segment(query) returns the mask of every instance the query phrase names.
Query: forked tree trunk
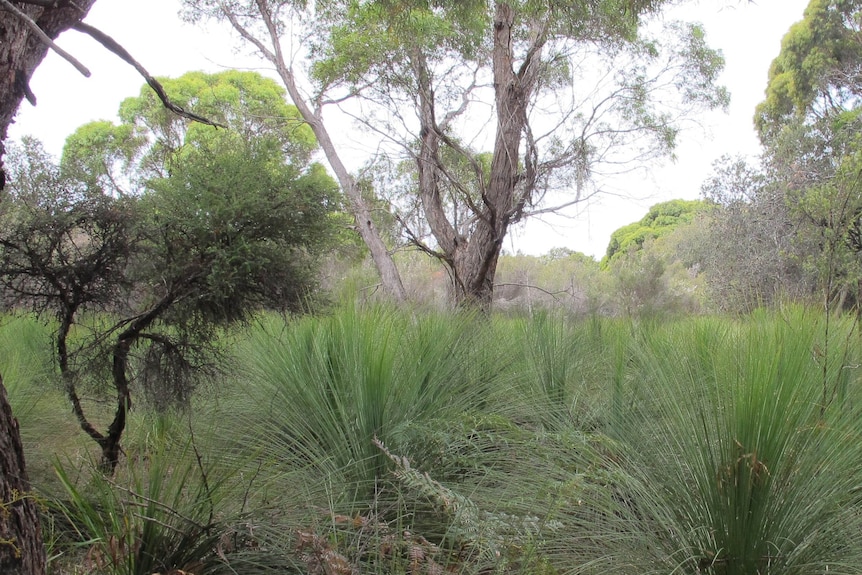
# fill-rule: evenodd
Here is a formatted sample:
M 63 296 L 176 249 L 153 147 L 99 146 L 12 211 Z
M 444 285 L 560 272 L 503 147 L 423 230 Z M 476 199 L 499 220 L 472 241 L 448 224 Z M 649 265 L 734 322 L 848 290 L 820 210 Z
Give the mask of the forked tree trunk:
M 0 5 L 0 190 L 5 185 L 5 178 L 2 169 L 2 161 L 5 150 L 4 145 L 8 129 L 20 104 L 25 97 L 35 103 L 35 95 L 30 92 L 29 83 L 33 73 L 47 53 L 48 47 L 37 35 L 25 19 L 13 12 L 6 6 Z M 41 29 L 49 38 L 54 39 L 61 33 L 82 20 L 96 0 L 57 0 L 54 7 L 45 7 L 19 1 L 11 3 Z
M 4 575 L 41 575 L 45 573 L 45 555 L 36 503 L 32 496 L 26 471 L 23 450 L 17 420 L 13 417 L 10 405 L 7 400 L 6 391 L 0 378 L 0 572 Z
M 421 53 L 413 56 L 420 106 L 420 151 L 418 157 L 419 191 L 427 221 L 453 279 L 454 299 L 458 305 L 488 309 L 492 303 L 494 279 L 504 239 L 511 225 L 522 217 L 525 203 L 535 187 L 535 176 L 529 156 L 521 163 L 521 144 L 528 121 L 527 109 L 538 78 L 537 73 L 545 40 L 544 30 L 539 26 L 527 54 L 515 70 L 513 30 L 515 13 L 509 2 L 497 1 L 494 8 L 492 60 L 496 113 L 496 134 L 489 180 L 481 185 L 481 201 L 472 206 L 475 223 L 469 236 L 460 233 L 448 219 L 439 186 L 439 179 L 445 171 L 439 152 L 441 139 L 445 136 L 435 118 L 434 92 L 426 63 Z

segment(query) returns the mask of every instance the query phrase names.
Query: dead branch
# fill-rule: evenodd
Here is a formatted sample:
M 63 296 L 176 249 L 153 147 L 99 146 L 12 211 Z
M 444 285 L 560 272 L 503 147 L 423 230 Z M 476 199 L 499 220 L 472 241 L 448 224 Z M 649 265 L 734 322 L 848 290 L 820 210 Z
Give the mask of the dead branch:
M 42 42 L 75 67 L 80 73 L 86 77 L 91 77 L 91 72 L 82 63 L 60 47 L 40 28 L 36 22 L 25 13 L 15 6 L 8 0 L 0 0 L 0 5 L 5 7 L 24 22 Z M 32 100 L 28 97 L 31 102 L 36 99 Z
M 132 57 L 130 53 L 111 37 L 96 28 L 80 21 L 71 28 L 90 36 L 111 52 L 118 56 L 124 61 L 134 67 L 158 96 L 165 108 L 184 118 L 215 127 L 227 128 L 228 127 L 188 111 L 171 101 L 161 84 L 138 62 Z M 0 0 L 1 3 L 9 0 Z
M 569 289 L 566 289 L 553 292 L 547 290 L 538 286 L 530 284 L 506 282 L 507 283 L 495 283 L 494 286 L 495 288 L 500 287 L 520 287 L 537 290 L 557 299 L 557 295 L 565 294 L 571 296 L 572 294 Z

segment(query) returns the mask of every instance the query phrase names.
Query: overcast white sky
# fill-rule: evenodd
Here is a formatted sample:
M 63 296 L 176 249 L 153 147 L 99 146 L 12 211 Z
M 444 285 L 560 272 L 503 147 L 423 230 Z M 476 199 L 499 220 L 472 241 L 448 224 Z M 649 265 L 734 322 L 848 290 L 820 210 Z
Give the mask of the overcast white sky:
M 641 218 L 651 204 L 674 198 L 696 199 L 702 181 L 708 176 L 712 162 L 725 153 L 757 154 L 759 148 L 752 122 L 754 107 L 763 97 L 770 62 L 779 52 L 781 39 L 792 23 L 801 19 L 808 0 L 690 0 L 673 10 L 672 17 L 703 22 L 710 45 L 723 51 L 727 64 L 721 81 L 731 90 L 732 100 L 728 114 L 716 113 L 699 118 L 704 127 L 683 133 L 675 164 L 654 169 L 650 176 L 617 184 L 622 197 L 606 196 L 574 211 L 570 217 L 547 218 L 514 229 L 504 249 L 539 255 L 554 247 L 567 247 L 601 258 L 613 230 Z M 91 69 L 92 76 L 86 79 L 53 52 L 37 70 L 30 85 L 38 100 L 36 108 L 24 101 L 8 136 L 14 140 L 27 133 L 41 139 L 49 151 L 59 156 L 65 138 L 84 122 L 100 119 L 114 120 L 121 99 L 138 93 L 144 80 L 129 66 L 84 35 L 69 30 L 57 42 Z M 258 62 L 234 50 L 238 44 L 231 34 L 212 24 L 207 28 L 185 25 L 178 19 L 179 0 L 98 0 L 86 21 L 117 39 L 155 76 L 178 76 L 190 70 L 216 71 L 236 67 L 253 68 Z

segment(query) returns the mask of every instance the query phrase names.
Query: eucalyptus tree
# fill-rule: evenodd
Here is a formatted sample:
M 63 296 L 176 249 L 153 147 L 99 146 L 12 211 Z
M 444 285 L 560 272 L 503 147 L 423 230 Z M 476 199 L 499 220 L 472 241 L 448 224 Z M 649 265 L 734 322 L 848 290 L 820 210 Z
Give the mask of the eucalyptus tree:
M 820 285 L 826 302 L 857 304 L 862 278 L 862 184 L 859 174 L 862 157 L 862 142 L 859 137 L 862 107 L 862 3 L 858 0 L 811 0 L 801 20 L 793 25 L 783 39 L 780 53 L 771 65 L 765 99 L 756 109 L 755 122 L 765 149 L 765 160 L 769 177 L 782 191 L 797 219 L 797 242 L 805 254 L 804 263 Z
M 178 98 L 194 99 L 229 129 L 189 126 L 187 121 L 165 114 L 148 92 L 123 102 L 124 125 L 85 125 L 69 138 L 60 166 L 31 141 L 10 160 L 12 179 L 0 216 L 0 281 L 5 297 L 58 320 L 55 347 L 59 370 L 79 425 L 101 447 L 103 465 L 110 471 L 119 463 L 120 446 L 134 387 L 160 407 L 188 400 L 193 384 L 218 363 L 218 330 L 244 320 L 260 308 L 302 309 L 315 287 L 315 264 L 332 231 L 333 215 L 339 204 L 335 183 L 320 165 L 308 162 L 315 145 L 312 134 L 289 119 L 291 111 L 276 83 L 251 73 L 228 72 L 214 75 L 192 74 L 177 80 Z M 81 401 L 79 388 L 87 380 L 110 381 L 116 394 L 115 415 L 105 431 L 99 429 Z M 116 322 L 107 326 L 105 316 L 87 312 L 107 312 Z
M 640 250 L 646 241 L 659 238 L 671 233 L 681 226 L 692 223 L 697 216 L 708 208 L 707 204 L 700 200 L 687 200 L 677 199 L 652 205 L 646 215 L 639 221 L 622 227 L 613 232 L 603 262 L 603 267 L 607 268 L 609 264 L 614 258 L 623 256 L 628 250 Z
M 439 0 L 294 2 L 285 0 L 184 0 L 191 18 L 211 17 L 229 22 L 247 44 L 274 63 L 296 105 L 321 138 L 324 106 L 337 103 L 366 127 L 384 151 L 411 159 L 415 166 L 413 188 L 429 233 L 409 228 L 406 235 L 414 244 L 444 261 L 450 273 L 456 301 L 487 305 L 491 299 L 498 256 L 510 226 L 534 214 L 562 209 L 598 190 L 589 184 L 599 172 L 627 169 L 631 163 L 669 154 L 674 147 L 678 117 L 693 107 L 716 107 L 726 103 L 726 93 L 714 85 L 724 60 L 706 46 L 701 27 L 676 23 L 659 32 L 657 20 L 650 24 L 662 41 L 645 36 L 647 19 L 669 4 L 662 0 L 604 0 L 595 2 Z
M 761 139 L 766 143 L 785 126 L 794 122 L 812 122 L 841 112 L 858 108 L 862 97 L 862 0 L 811 0 L 801 21 L 793 24 L 782 40 L 780 53 L 771 64 L 765 100 L 757 106 L 755 120 Z

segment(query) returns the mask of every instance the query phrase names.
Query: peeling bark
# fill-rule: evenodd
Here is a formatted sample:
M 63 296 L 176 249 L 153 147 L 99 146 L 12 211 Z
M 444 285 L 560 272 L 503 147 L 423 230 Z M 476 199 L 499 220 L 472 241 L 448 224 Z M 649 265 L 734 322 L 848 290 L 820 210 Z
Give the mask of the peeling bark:
M 7 575 L 41 575 L 45 573 L 46 561 L 36 503 L 31 494 L 29 481 L 26 473 L 23 450 L 17 421 L 13 416 L 7 398 L 5 388 L 0 378 L 0 573 Z

